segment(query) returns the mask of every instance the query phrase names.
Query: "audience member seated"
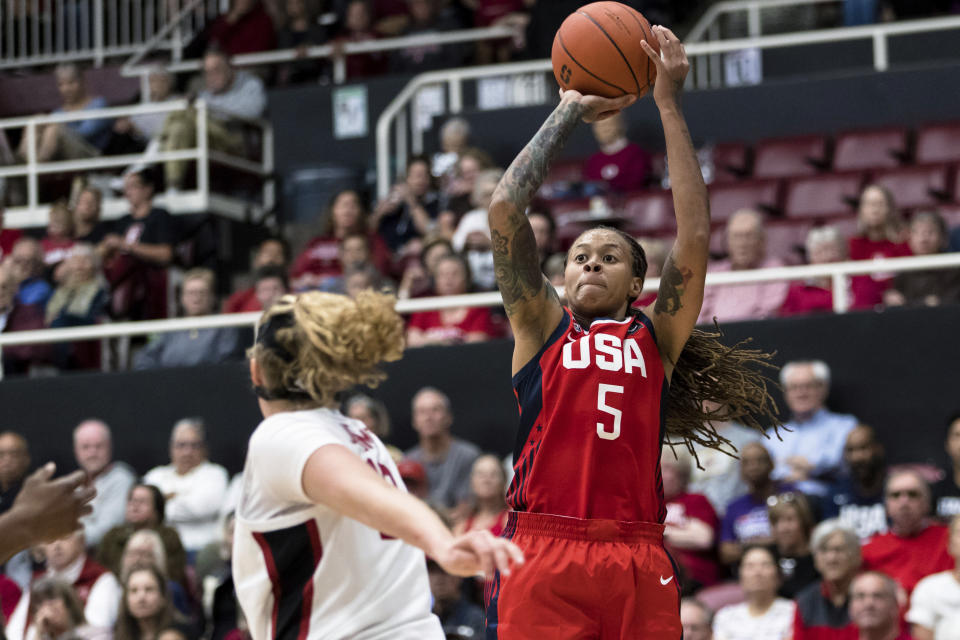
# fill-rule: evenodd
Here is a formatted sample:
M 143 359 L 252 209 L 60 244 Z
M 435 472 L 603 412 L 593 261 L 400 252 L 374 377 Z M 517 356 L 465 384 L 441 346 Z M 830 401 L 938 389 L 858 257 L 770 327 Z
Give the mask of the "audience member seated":
M 304 55 L 308 47 L 324 44 L 328 38 L 326 31 L 318 24 L 317 3 L 310 3 L 306 0 L 285 0 L 285 21 L 277 33 L 277 47 L 282 50 L 297 49 L 300 56 Z M 284 65 L 279 69 L 277 82 L 281 85 L 301 83 L 318 80 L 323 67 L 321 59 L 305 59 Z
M 499 169 L 490 169 L 482 172 L 476 179 L 472 198 L 472 202 L 475 208 L 462 217 L 452 237 L 453 249 L 465 257 L 469 265 L 472 276 L 472 285 L 477 290 L 485 291 L 496 289 L 490 228 L 487 218 L 487 212 L 495 190 L 504 172 Z
M 292 288 L 296 291 L 304 291 L 318 288 L 326 277 L 342 275 L 345 265 L 339 260 L 340 244 L 348 235 L 359 235 L 368 236 L 367 227 L 367 210 L 359 193 L 354 189 L 348 189 L 339 192 L 332 198 L 326 212 L 322 216 L 322 227 L 319 235 L 310 240 L 294 261 L 290 272 Z M 371 233 L 368 240 L 373 262 L 381 273 L 388 273 L 390 266 L 390 250 L 379 236 Z
M 234 327 L 195 329 L 161 333 L 134 357 L 134 369 L 147 369 L 192 366 L 223 362 L 239 355 L 242 350 L 240 330 Z M 197 267 L 184 275 L 180 300 L 183 310 L 184 317 L 198 317 L 214 314 L 217 306 L 215 291 L 215 276 L 211 270 Z
M 901 629 L 901 625 L 896 582 L 884 573 L 873 571 L 868 571 L 856 577 L 851 585 L 850 606 L 850 617 L 855 627 L 858 638 L 870 640 L 877 639 L 906 640 L 914 640 L 908 632 Z
M 16 299 L 19 304 L 26 305 L 38 305 L 42 310 L 53 293 L 51 285 L 44 279 L 44 254 L 40 242 L 30 237 L 23 237 L 15 244 L 7 261 L 17 285 Z
M 791 284 L 779 312 L 780 316 L 786 316 L 833 311 L 832 278 L 825 276 Z M 840 262 L 846 258 L 846 243 L 836 228 L 831 226 L 812 228 L 806 237 L 806 253 L 809 264 L 813 265 Z
M 722 285 L 707 287 L 704 294 L 704 300 L 698 322 L 712 324 L 715 316 L 720 324 L 741 320 L 760 319 L 773 316 L 782 305 L 788 289 L 787 282 L 774 282 Z M 728 258 L 710 263 L 708 272 L 725 272 L 784 266 L 780 258 L 766 258 L 765 239 L 762 215 L 756 211 L 744 209 L 734 213 L 726 224 Z
M 113 635 L 113 640 L 161 640 L 158 633 L 180 619 L 174 608 L 168 591 L 166 576 L 154 565 L 141 565 L 133 568 L 125 578 L 123 585 L 123 593 L 120 603 L 120 609 Z
M 93 511 L 82 519 L 86 543 L 90 548 L 98 546 L 108 531 L 123 523 L 126 509 L 126 499 L 137 478 L 129 466 L 122 462 L 113 460 L 112 433 L 107 423 L 97 419 L 89 419 L 80 423 L 73 431 L 74 456 L 79 467 L 85 471 L 97 492 L 91 504 Z
M 903 240 L 902 222 L 892 193 L 884 187 L 877 185 L 869 185 L 861 193 L 858 214 L 858 234 L 849 239 L 849 260 L 872 260 L 880 258 L 897 257 L 910 255 L 910 248 Z M 886 273 L 851 276 L 852 309 L 872 309 L 882 302 L 884 293 L 892 283 L 893 275 Z
M 10 254 L 15 243 L 24 235 L 20 229 L 12 229 L 4 228 L 4 218 L 5 210 L 2 200 L 0 196 L 0 264 Z
M 241 124 L 233 118 L 258 118 L 265 114 L 267 99 L 263 83 L 258 77 L 250 73 L 234 69 L 231 65 L 227 54 L 219 50 L 208 50 L 203 59 L 203 73 L 204 87 L 196 97 L 203 100 L 211 110 L 207 119 L 207 136 L 210 149 L 243 156 L 245 149 L 245 140 Z M 164 124 L 161 150 L 170 151 L 194 148 L 196 144 L 196 115 L 193 109 L 169 114 Z M 165 162 L 165 182 L 168 190 L 179 190 L 183 188 L 189 161 L 176 160 Z
M 535 241 L 540 258 L 540 264 L 543 265 L 549 256 L 556 252 L 556 223 L 552 216 L 546 208 L 531 208 L 527 215 L 528 220 L 534 233 Z
M 463 46 L 458 44 L 423 44 L 393 51 L 390 58 L 390 70 L 395 73 L 414 73 L 462 66 L 465 60 L 465 51 Z M 410 19 L 406 27 L 398 36 L 428 35 L 443 31 L 458 29 L 461 25 L 441 7 L 439 0 L 407 0 Z
M 890 524 L 890 532 L 876 536 L 862 548 L 864 570 L 884 572 L 890 576 L 909 594 L 922 577 L 953 568 L 954 562 L 946 549 L 949 535 L 947 526 L 931 523 L 929 518 L 930 504 L 930 488 L 920 474 L 911 470 L 901 470 L 889 473 L 885 489 L 886 508 Z
M 178 532 L 188 554 L 194 554 L 219 536 L 218 523 L 219 509 L 227 490 L 228 476 L 226 470 L 221 466 L 208 461 L 204 424 L 197 417 L 180 420 L 173 428 L 170 443 L 171 464 L 153 468 L 144 477 L 144 482 L 159 487 L 166 500 L 166 519 Z
M 853 415 L 834 413 L 825 408 L 830 386 L 830 370 L 828 364 L 818 361 L 790 361 L 781 369 L 780 378 L 786 403 L 790 411 L 790 417 L 777 437 L 770 437 L 768 446 L 776 464 L 773 477 L 797 484 L 806 494 L 824 495 L 828 484 L 839 473 L 846 438 L 858 423 Z
M 12 505 L 22 485 L 23 480 L 30 465 L 30 455 L 27 440 L 21 435 L 13 431 L 5 430 L 0 433 L 0 514 L 5 513 Z
M 25 635 L 32 640 L 50 640 L 60 638 L 74 638 L 80 640 L 111 640 L 112 636 L 111 629 L 87 624 L 83 605 L 71 585 L 62 579 L 54 578 L 42 578 L 33 584 L 28 596 L 30 603 L 28 618 L 32 621 Z
M 960 302 L 960 268 L 955 267 L 948 269 L 936 269 L 898 273 L 894 278 L 891 288 L 885 291 L 883 296 L 884 304 L 888 306 L 935 306 Z M 913 255 L 920 256 L 936 255 L 945 251 L 948 244 L 948 229 L 942 216 L 937 211 L 922 211 L 915 214 L 909 222 L 908 244 Z
M 812 544 L 815 566 L 823 578 L 801 590 L 796 596 L 797 607 L 792 640 L 847 640 L 854 629 L 848 610 L 850 584 L 859 571 L 861 562 L 859 538 L 853 531 L 843 526 L 835 518 L 821 523 L 813 531 Z
M 718 611 L 713 622 L 714 640 L 789 640 L 792 636 L 792 629 L 795 612 L 795 602 L 776 596 L 781 581 L 778 566 L 772 551 L 763 546 L 752 546 L 745 550 L 739 565 L 739 581 L 745 597 L 745 602 L 725 607 Z
M 46 570 L 34 576 L 34 581 L 44 578 L 53 578 L 62 580 L 71 586 L 82 604 L 85 620 L 94 627 L 111 628 L 116 620 L 121 588 L 117 580 L 110 571 L 96 562 L 86 554 L 83 531 L 78 531 L 61 539 L 41 546 L 46 562 Z M 28 597 L 22 597 L 7 625 L 7 634 L 13 638 L 24 638 L 30 623 L 28 613 L 33 606 Z
M 334 47 L 342 50 L 343 45 L 349 43 L 357 43 L 373 41 L 379 38 L 379 34 L 373 27 L 373 15 L 369 0 L 348 0 L 342 27 L 334 40 Z M 346 78 L 351 81 L 361 78 L 380 74 L 386 69 L 387 59 L 381 52 L 346 56 Z
M 87 158 L 99 156 L 110 142 L 112 123 L 110 119 L 89 119 L 60 123 L 45 124 L 38 128 L 36 140 L 36 157 L 38 162 L 49 162 L 55 160 L 66 160 Z M 58 65 L 54 72 L 58 91 L 64 104 L 53 112 L 62 113 L 105 108 L 109 105 L 104 97 L 88 95 L 82 71 L 77 64 L 68 62 Z M 17 154 L 17 161 L 26 162 L 28 155 L 28 136 L 24 133 Z
M 52 204 L 48 216 L 48 222 L 45 235 L 40 241 L 43 254 L 43 261 L 47 269 L 54 268 L 66 258 L 74 244 L 73 234 L 72 213 L 67 205 L 66 201 L 61 200 Z
M 47 305 L 45 315 L 46 325 L 52 328 L 71 327 L 97 324 L 106 318 L 109 299 L 106 281 L 99 268 L 99 257 L 91 244 L 77 244 L 72 249 L 59 270 L 60 282 Z M 58 343 L 53 346 L 53 361 L 59 369 L 68 369 L 96 368 L 100 365 L 101 345 L 100 341 L 84 341 L 71 343 Z
M 283 267 L 270 265 L 259 268 L 255 273 L 254 280 L 255 299 L 259 310 L 264 310 L 269 308 L 284 295 L 290 292 L 287 274 Z
M 714 510 L 705 496 L 688 492 L 692 463 L 690 455 L 684 450 L 675 450 L 670 447 L 664 447 L 660 459 L 663 487 L 663 497 L 666 508 L 665 527 L 663 536 L 665 545 L 682 569 L 689 583 L 683 585 L 684 591 L 695 591 L 698 586 L 710 586 L 719 581 L 719 570 L 715 548 L 719 527 L 719 521 Z
M 472 201 L 476 178 L 484 171 L 495 168 L 492 158 L 485 152 L 479 149 L 471 147 L 461 151 L 453 172 L 444 186 L 442 211 L 438 219 L 438 234 L 448 239 L 452 239 L 454 231 L 462 216 L 474 208 Z
M 767 509 L 768 500 L 781 492 L 791 491 L 794 487 L 775 481 L 771 476 L 773 469 L 773 463 L 767 448 L 759 442 L 748 442 L 740 452 L 740 462 L 741 476 L 747 487 L 748 492 L 733 501 L 728 505 L 722 522 L 719 551 L 721 561 L 728 565 L 735 565 L 740 559 L 743 546 L 747 544 L 771 544 L 773 540 Z
M 705 604 L 693 598 L 682 598 L 680 605 L 680 619 L 683 631 L 682 638 L 686 640 L 712 640 L 713 613 Z
M 339 240 L 337 248 L 337 263 L 342 266 L 342 275 L 329 275 L 323 278 L 317 287 L 322 291 L 338 293 L 344 293 L 347 288 L 347 279 L 349 274 L 359 271 L 368 271 L 375 275 L 370 285 L 376 289 L 377 285 L 372 282 L 380 279 L 380 270 L 371 262 L 372 256 L 370 247 L 371 237 L 364 233 L 352 233 Z
M 185 570 L 186 562 L 186 554 L 177 531 L 164 523 L 166 500 L 158 488 L 152 485 L 140 483 L 133 486 L 128 495 L 123 523 L 111 529 L 103 538 L 98 550 L 97 560 L 117 575 L 122 575 L 121 564 L 123 551 L 130 537 L 137 531 L 146 529 L 156 532 L 163 541 L 169 577 L 178 583 L 186 584 Z
M 160 137 L 168 114 L 163 112 L 137 114 L 119 118 L 113 124 L 114 140 L 111 147 L 122 145 L 121 153 L 136 153 L 145 150 L 148 157 L 160 148 Z M 174 92 L 175 82 L 174 75 L 161 65 L 154 65 L 148 73 L 148 90 L 147 103 L 161 103 L 179 98 Z M 134 165 L 135 170 L 143 169 Z
M 756 431 L 732 422 L 717 423 L 713 421 L 712 426 L 718 435 L 728 440 L 731 446 L 720 450 L 700 445 L 693 445 L 698 463 L 691 470 L 690 491 L 707 497 L 717 514 L 721 517 L 725 514 L 728 504 L 738 497 L 747 493 L 748 489 L 741 475 L 739 456 L 743 451 L 746 444 L 759 441 L 761 437 Z M 714 402 L 713 407 L 719 408 Z
M 217 47 L 229 56 L 273 50 L 277 48 L 277 41 L 274 23 L 260 0 L 231 0 L 229 10 L 226 14 L 217 17 L 206 32 L 206 47 Z
M 480 342 L 504 336 L 503 326 L 495 321 L 490 309 L 483 307 L 456 307 L 451 309 L 418 312 L 411 315 L 407 329 L 407 347 L 413 347 Z M 469 292 L 470 276 L 469 267 L 464 259 L 458 255 L 454 254 L 439 259 L 435 274 L 435 287 L 437 296 L 460 295 Z
M 942 520 L 947 521 L 960 514 L 960 413 L 956 413 L 947 422 L 947 433 L 945 443 L 945 450 L 952 463 L 951 468 L 947 469 L 942 479 L 933 484 L 931 488 L 933 495 L 935 515 Z
M 771 498 L 768 502 L 768 515 L 782 579 L 778 594 L 783 597 L 793 599 L 799 591 L 820 578 L 810 550 L 810 540 L 814 522 L 814 517 L 807 499 L 801 493 L 787 492 Z
M 488 530 L 495 536 L 501 536 L 506 525 L 508 509 L 505 498 L 507 483 L 505 471 L 498 458 L 490 453 L 477 458 L 473 464 L 470 476 L 470 502 L 467 510 L 462 514 L 462 519 L 454 525 L 453 530 L 457 535 L 476 530 Z
M 451 509 L 469 501 L 471 492 L 470 481 L 472 466 L 481 453 L 476 446 L 452 435 L 453 413 L 449 397 L 436 388 L 426 387 L 418 391 L 412 401 L 412 425 L 418 436 L 418 445 L 406 452 L 406 457 L 423 465 L 427 475 L 429 486 L 429 501 L 440 509 Z
M 236 599 L 231 563 L 233 540 L 235 528 L 235 514 L 229 513 L 224 522 L 224 538 L 216 546 L 218 565 L 204 571 L 200 571 L 200 561 L 198 557 L 198 576 L 206 609 L 205 614 L 209 636 L 210 640 L 223 640 L 236 637 L 240 629 L 244 629 L 243 614 Z
M 408 261 L 398 288 L 398 298 L 403 299 L 435 295 L 434 286 L 436 268 L 442 258 L 454 254 L 452 246 L 448 240 L 441 238 L 436 238 L 425 241 L 417 259 Z
M 124 548 L 121 556 L 119 576 L 121 580 L 131 572 L 135 567 L 148 564 L 156 565 L 167 578 L 167 584 L 173 606 L 185 616 L 190 617 L 192 606 L 184 586 L 171 579 L 164 545 L 162 540 L 157 532 L 149 529 L 141 529 L 131 535 Z M 185 568 L 180 567 L 178 572 L 183 573 Z
M 912 625 L 911 629 L 914 640 L 928 640 L 954 638 L 960 630 L 960 562 L 953 569 L 930 575 L 919 581 L 910 599 L 910 607 L 905 619 Z M 956 516 L 951 519 L 949 528 L 948 551 L 956 563 L 960 558 L 960 516 Z
M 111 287 L 111 311 L 113 316 L 135 320 L 163 318 L 167 316 L 167 277 L 166 268 L 173 260 L 173 245 L 176 239 L 175 221 L 165 209 L 153 206 L 155 184 L 151 170 L 145 170 L 128 175 L 124 180 L 124 196 L 130 207 L 130 212 L 114 224 L 112 233 L 107 234 L 97 249 L 103 257 L 105 275 Z
M 410 160 L 407 166 L 405 181 L 395 184 L 388 197 L 378 203 L 369 222 L 371 229 L 377 231 L 397 258 L 402 258 L 420 248 L 412 241 L 430 234 L 439 213 L 439 199 L 434 189 L 428 161 L 425 157 L 417 156 Z
M 441 126 L 439 138 L 440 142 L 440 150 L 431 157 L 431 174 L 440 181 L 446 195 L 450 195 L 448 188 L 455 177 L 462 154 L 469 149 L 468 145 L 471 131 L 469 122 L 461 117 L 452 117 Z
M 874 535 L 887 533 L 887 522 L 883 492 L 886 470 L 883 445 L 879 442 L 874 428 L 864 425 L 859 425 L 848 434 L 844 447 L 843 456 L 845 472 L 829 489 L 823 501 L 823 517 L 828 518 L 838 518 L 840 523 L 856 532 L 862 543 L 868 542 Z
M 650 155 L 638 145 L 629 141 L 626 136 L 627 132 L 626 120 L 621 113 L 612 117 L 594 122 L 592 128 L 599 150 L 587 159 L 583 172 L 584 180 L 604 184 L 614 191 L 626 191 L 640 189 L 646 184 L 651 167 Z
M 259 244 L 251 262 L 252 269 L 254 273 L 266 266 L 281 267 L 285 272 L 289 259 L 289 250 L 286 242 L 278 238 L 267 238 Z M 263 310 L 257 295 L 255 284 L 249 288 L 234 292 L 225 302 L 223 308 L 223 313 L 237 313 Z
M 643 249 L 647 259 L 648 266 L 646 274 L 646 279 L 661 277 L 662 269 L 668 254 L 668 246 L 661 239 L 653 238 L 638 238 L 637 240 Z M 643 309 L 656 300 L 657 294 L 657 290 L 652 290 L 636 299 L 631 306 L 636 309 Z
M 432 611 L 439 618 L 446 637 L 462 638 L 481 637 L 484 633 L 484 613 L 482 608 L 465 597 L 462 588 L 463 578 L 446 573 L 433 559 L 427 559 L 427 565 L 430 589 L 433 599 Z
M 45 329 L 43 308 L 40 304 L 27 305 L 20 303 L 17 298 L 18 281 L 8 260 L 7 264 L 0 265 L 0 333 L 8 333 L 17 331 Z M 50 360 L 50 350 L 48 345 L 19 345 L 5 347 L 2 351 L 2 370 L 5 375 L 24 374 L 30 373 L 35 366 L 44 364 Z
M 349 417 L 363 422 L 372 433 L 383 441 L 390 435 L 390 416 L 385 404 L 381 401 L 361 393 L 351 396 L 344 404 L 343 413 Z
M 384 279 L 378 271 L 370 265 L 360 265 L 358 266 L 349 266 L 346 271 L 343 277 L 343 281 L 344 293 L 351 298 L 355 298 L 362 291 L 373 289 L 373 290 L 380 291 L 385 289 L 389 291 L 393 284 Z
M 77 243 L 88 243 L 95 246 L 100 244 L 109 233 L 111 227 L 108 223 L 101 221 L 102 192 L 95 187 L 85 186 L 77 195 L 73 210 L 73 237 Z

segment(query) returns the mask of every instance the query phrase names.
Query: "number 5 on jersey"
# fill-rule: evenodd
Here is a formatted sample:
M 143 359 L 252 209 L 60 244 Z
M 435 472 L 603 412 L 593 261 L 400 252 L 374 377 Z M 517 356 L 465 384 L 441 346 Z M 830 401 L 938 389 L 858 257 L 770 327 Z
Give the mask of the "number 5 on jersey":
M 612 429 L 608 431 L 603 422 L 597 422 L 597 434 L 601 439 L 610 440 L 616 440 L 620 435 L 622 411 L 614 407 L 607 404 L 608 394 L 624 394 L 624 386 L 605 384 L 599 384 L 598 389 L 597 407 L 599 411 L 613 416 L 613 422 Z

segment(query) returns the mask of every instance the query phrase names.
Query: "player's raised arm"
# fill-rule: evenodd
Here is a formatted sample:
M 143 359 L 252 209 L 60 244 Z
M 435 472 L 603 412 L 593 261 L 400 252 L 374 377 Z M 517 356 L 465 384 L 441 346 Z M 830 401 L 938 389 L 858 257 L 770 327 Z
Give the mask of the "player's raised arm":
M 673 367 L 694 327 L 702 305 L 708 258 L 710 224 L 708 195 L 688 129 L 680 107 L 680 95 L 689 67 L 683 45 L 671 30 L 655 25 L 652 30 L 660 45 L 661 57 L 645 41 L 642 46 L 656 64 L 657 70 L 654 98 L 660 112 L 665 138 L 677 226 L 677 238 L 663 268 L 658 295 L 652 310 L 646 310 L 654 322 L 659 347 L 668 375 L 672 374 Z
M 515 371 L 533 356 L 560 321 L 562 309 L 555 291 L 541 272 L 533 231 L 525 215 L 525 210 L 546 176 L 551 163 L 565 144 L 574 128 L 581 119 L 590 122 L 610 116 L 634 102 L 637 97 L 629 95 L 614 99 L 582 95 L 574 90 L 562 93 L 561 102 L 533 138 L 510 165 L 495 192 L 489 210 L 489 218 L 497 283 L 517 341 L 514 358 Z

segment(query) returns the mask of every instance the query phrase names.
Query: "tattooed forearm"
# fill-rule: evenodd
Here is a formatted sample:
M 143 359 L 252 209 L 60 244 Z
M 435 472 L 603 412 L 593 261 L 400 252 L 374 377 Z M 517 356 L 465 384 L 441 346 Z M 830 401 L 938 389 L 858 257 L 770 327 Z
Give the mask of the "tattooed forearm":
M 673 316 L 683 307 L 683 297 L 687 284 L 693 276 L 692 270 L 686 267 L 678 268 L 675 263 L 672 254 L 667 259 L 661 277 L 659 289 L 654 309 L 655 313 Z
M 496 229 L 491 229 L 491 237 L 494 249 L 494 260 L 495 274 L 507 313 L 513 316 L 517 303 L 532 299 L 539 295 L 544 287 L 544 279 L 539 266 L 539 255 L 532 230 L 525 219 L 514 230 L 511 239 Z

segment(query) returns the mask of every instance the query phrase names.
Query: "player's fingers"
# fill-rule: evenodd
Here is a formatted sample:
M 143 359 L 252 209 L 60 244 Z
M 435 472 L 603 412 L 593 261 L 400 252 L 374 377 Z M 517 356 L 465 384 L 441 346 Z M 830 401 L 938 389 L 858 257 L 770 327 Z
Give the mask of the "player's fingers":
M 525 561 L 525 557 L 523 551 L 515 544 L 509 541 L 505 541 L 505 547 L 515 565 L 522 565 Z
M 96 489 L 89 486 L 84 486 L 74 491 L 74 495 L 80 505 L 88 505 L 96 496 Z
M 657 25 L 651 28 L 661 47 L 666 46 L 669 41 L 667 37 L 664 33 L 664 27 Z
M 668 41 L 679 42 L 679 38 L 668 28 L 658 24 L 660 30 L 663 32 L 664 36 Z
M 658 70 L 662 67 L 662 62 L 660 54 L 645 40 L 641 40 L 641 46 L 648 56 L 654 63 Z
M 52 477 L 56 470 L 56 464 L 53 462 L 48 462 L 33 473 L 28 480 L 28 481 L 32 479 L 40 481 L 47 481 Z
M 487 577 L 492 577 L 494 568 L 494 563 L 492 537 L 487 531 L 479 531 L 473 538 L 472 543 L 475 550 L 481 561 L 481 569 Z
M 72 491 L 86 484 L 88 477 L 85 471 L 79 470 L 60 478 L 57 482 L 58 484 L 67 489 Z
M 494 558 L 497 568 L 502 575 L 507 576 L 511 574 L 510 566 L 511 564 L 509 555 L 504 545 L 500 544 L 497 544 L 494 549 Z

